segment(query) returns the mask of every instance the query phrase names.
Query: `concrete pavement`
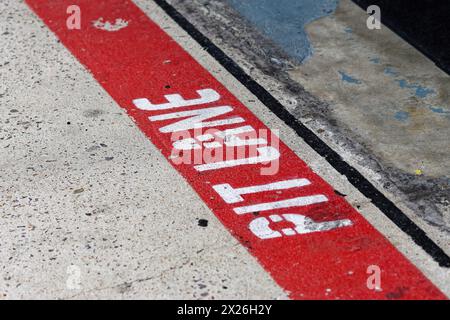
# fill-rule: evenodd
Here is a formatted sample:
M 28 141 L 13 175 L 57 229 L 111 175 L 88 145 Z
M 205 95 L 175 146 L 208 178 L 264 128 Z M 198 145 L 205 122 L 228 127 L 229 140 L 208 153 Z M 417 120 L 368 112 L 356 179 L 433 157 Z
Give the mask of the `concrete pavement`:
M 1 28 L 1 85 L 0 186 L 1 239 L 0 254 L 0 295 L 8 299 L 124 298 L 233 299 L 278 299 L 286 296 L 257 263 L 222 226 L 185 182 L 115 103 L 23 2 L 9 0 L 0 4 Z M 200 226 L 199 219 L 208 220 L 207 226 Z
M 2 116 L 1 157 L 1 196 L 0 209 L 5 222 L 2 226 L 1 266 L 2 272 L 0 287 L 5 298 L 265 298 L 284 298 L 288 297 L 254 259 L 226 230 L 190 187 L 91 76 L 31 12 L 23 3 L 8 1 L 1 8 L 2 43 L 7 43 L 2 48 Z M 439 266 L 329 165 L 225 71 L 151 1 L 137 1 L 141 8 L 205 67 L 270 128 L 280 128 L 282 138 L 292 150 L 301 156 L 311 168 L 341 192 L 354 207 L 359 207 L 362 215 L 379 230 L 448 296 L 448 270 Z

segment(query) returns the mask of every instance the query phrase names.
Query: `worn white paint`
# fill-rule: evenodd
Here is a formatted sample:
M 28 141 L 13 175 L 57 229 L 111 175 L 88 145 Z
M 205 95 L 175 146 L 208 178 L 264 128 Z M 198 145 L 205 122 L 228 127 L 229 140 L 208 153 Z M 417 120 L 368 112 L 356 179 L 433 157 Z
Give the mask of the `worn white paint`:
M 323 195 L 315 195 L 311 196 L 306 196 L 293 198 L 291 199 L 272 202 L 240 207 L 233 209 L 238 214 L 243 214 L 270 210 L 286 208 L 291 207 L 301 206 L 305 206 L 324 202 L 329 201 L 327 197 Z
M 230 204 L 244 201 L 242 195 L 268 191 L 281 190 L 288 189 L 296 187 L 301 187 L 312 184 L 308 179 L 294 179 L 282 181 L 266 184 L 247 187 L 239 188 L 234 188 L 229 184 L 222 184 L 213 186 L 213 188 L 222 198 L 225 202 Z
M 155 104 L 151 103 L 148 99 L 144 98 L 134 99 L 133 102 L 136 107 L 142 110 L 152 111 L 191 106 L 210 103 L 216 101 L 220 99 L 220 95 L 216 91 L 212 89 L 204 89 L 196 91 L 201 98 L 185 100 L 180 94 L 171 94 L 163 96 L 169 102 L 160 104 Z
M 260 147 L 256 149 L 259 155 L 253 157 L 222 161 L 198 165 L 194 167 L 196 170 L 201 172 L 204 171 L 214 170 L 233 167 L 244 165 L 257 164 L 265 163 L 269 163 L 278 159 L 279 159 L 280 155 L 279 151 L 276 148 L 269 146 L 265 147 Z
M 114 23 L 108 21 L 104 21 L 104 20 L 101 16 L 100 18 L 92 22 L 93 26 L 98 29 L 110 32 L 115 32 L 127 27 L 129 23 L 129 21 L 124 20 L 120 18 L 116 19 Z
M 306 234 L 321 231 L 327 231 L 343 227 L 351 226 L 352 222 L 348 219 L 344 219 L 340 220 L 323 222 L 317 222 L 303 215 L 297 214 L 284 214 L 282 215 L 271 215 L 268 219 L 264 217 L 256 218 L 249 224 L 249 228 L 255 235 L 261 239 L 268 239 L 282 237 L 283 235 L 290 236 L 298 234 Z M 270 223 L 269 218 L 274 224 L 285 220 L 294 224 L 296 228 L 285 228 L 280 231 L 275 231 L 269 227 Z

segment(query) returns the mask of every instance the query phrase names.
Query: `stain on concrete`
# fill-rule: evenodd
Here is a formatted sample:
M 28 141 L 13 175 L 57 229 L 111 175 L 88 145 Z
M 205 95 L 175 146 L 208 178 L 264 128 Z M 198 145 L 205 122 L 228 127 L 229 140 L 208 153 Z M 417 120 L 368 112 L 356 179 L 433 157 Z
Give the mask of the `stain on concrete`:
M 341 76 L 341 80 L 348 83 L 353 84 L 361 84 L 361 81 L 352 76 L 348 74 L 343 71 L 338 71 Z
M 422 86 L 418 84 L 414 84 L 408 83 L 407 79 L 397 79 L 395 80 L 402 89 L 413 89 L 415 95 L 420 98 L 425 98 L 429 95 L 435 93 L 433 89 Z
M 450 113 L 450 111 L 449 110 L 445 110 L 441 107 L 435 107 L 431 106 L 429 107 L 432 112 L 440 114 L 449 115 Z
M 409 112 L 403 111 L 399 111 L 395 113 L 394 117 L 396 120 L 404 122 L 408 120 L 410 116 Z
M 397 72 L 394 68 L 390 67 L 386 67 L 384 70 L 384 72 L 386 75 L 393 76 L 395 77 L 399 75 L 398 70 Z M 378 61 L 380 61 L 379 58 Z
M 80 189 L 76 189 L 72 192 L 75 194 L 79 194 L 84 192 L 85 191 L 84 188 L 78 188 Z
M 371 57 L 369 61 L 375 64 L 380 64 L 380 58 L 376 57 L 373 57 L 372 59 Z
M 88 110 L 87 110 L 82 114 L 86 117 L 91 117 L 93 118 L 98 117 L 103 114 L 104 114 L 104 111 L 100 109 L 90 109 Z
M 344 30 L 345 32 L 350 34 L 353 33 L 353 29 L 349 27 L 346 27 Z
M 406 292 L 410 290 L 409 288 L 405 287 L 399 287 L 394 291 L 386 293 L 386 298 L 390 300 L 399 299 L 400 299 L 404 296 Z

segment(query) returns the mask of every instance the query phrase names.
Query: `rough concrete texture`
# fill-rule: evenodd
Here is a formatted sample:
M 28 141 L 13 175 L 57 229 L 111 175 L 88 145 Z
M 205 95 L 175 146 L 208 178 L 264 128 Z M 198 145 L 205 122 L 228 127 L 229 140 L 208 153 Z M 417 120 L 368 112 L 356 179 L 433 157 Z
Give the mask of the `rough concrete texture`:
M 285 294 L 278 288 L 270 277 L 233 237 L 221 225 L 189 186 L 119 107 L 22 1 L 9 0 L 0 2 L 0 221 L 0 297 L 9 299 L 76 298 L 104 298 L 263 299 L 284 298 Z M 208 220 L 206 227 L 199 219 Z
M 287 296 L 236 240 L 229 234 L 188 185 L 141 133 L 121 109 L 21 1 L 6 0 L 0 3 L 0 151 L 0 216 L 3 222 L 0 227 L 0 294 L 2 298 L 110 298 L 283 299 Z M 288 127 L 276 117 L 179 28 L 152 1 L 140 0 L 135 2 L 264 122 L 271 128 L 279 129 L 284 142 L 348 200 L 373 225 L 379 230 L 434 283 L 448 296 L 450 295 L 449 269 L 442 268 L 318 155 Z M 236 56 L 245 69 L 271 89 L 283 92 L 283 82 L 274 82 L 244 59 Z M 278 48 L 270 47 L 274 60 L 268 65 L 273 75 L 281 74 L 289 62 Z M 279 99 L 286 105 L 318 101 L 299 86 L 293 86 L 305 94 L 297 96 L 290 91 Z M 429 235 L 441 245 L 447 240 L 434 229 L 429 229 Z M 250 50 L 252 46 L 242 46 L 242 50 Z M 209 10 L 209 6 L 200 6 L 201 10 Z M 236 23 L 233 28 L 236 32 L 240 26 Z
M 193 1 L 173 0 L 169 1 L 204 33 L 236 60 L 250 74 L 273 94 L 295 115 L 387 195 L 437 242 L 446 250 L 450 250 L 449 171 L 449 139 L 450 131 L 449 96 L 450 78 L 425 57 L 384 26 L 381 30 L 369 30 L 366 26 L 367 14 L 349 0 L 341 0 L 335 13 L 312 22 L 306 28 L 314 54 L 302 64 L 296 63 L 276 41 L 242 17 L 239 13 L 222 1 L 197 0 Z

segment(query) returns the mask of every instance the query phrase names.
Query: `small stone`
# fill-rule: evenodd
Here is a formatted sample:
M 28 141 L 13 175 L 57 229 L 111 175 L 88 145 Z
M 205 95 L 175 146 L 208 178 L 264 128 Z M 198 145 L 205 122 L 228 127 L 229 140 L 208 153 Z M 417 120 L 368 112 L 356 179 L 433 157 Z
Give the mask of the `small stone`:
M 198 221 L 198 225 L 201 227 L 207 227 L 208 225 L 208 220 L 204 219 L 199 219 Z

